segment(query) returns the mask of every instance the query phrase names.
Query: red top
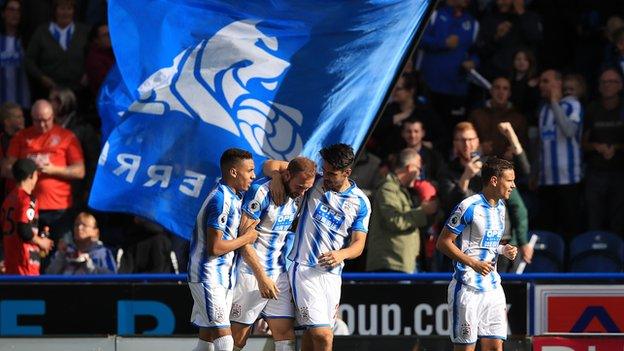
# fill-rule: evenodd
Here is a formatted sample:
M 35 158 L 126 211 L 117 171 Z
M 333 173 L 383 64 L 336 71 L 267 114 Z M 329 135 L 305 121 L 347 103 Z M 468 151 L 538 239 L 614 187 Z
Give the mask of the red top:
M 52 165 L 65 167 L 83 161 L 83 153 L 78 139 L 72 132 L 55 124 L 51 130 L 43 134 L 39 133 L 32 127 L 19 131 L 11 140 L 7 153 L 8 156 L 16 158 L 30 158 L 36 161 L 49 161 Z M 72 206 L 71 181 L 40 173 L 34 195 L 37 199 L 42 210 L 63 210 Z
M 24 242 L 18 233 L 18 223 L 22 223 L 26 224 L 31 223 L 35 226 L 38 216 L 38 207 L 35 198 L 28 194 L 21 188 L 16 187 L 8 196 L 3 203 L 0 213 L 2 225 L 4 252 L 4 261 L 7 274 L 30 275 L 39 275 L 40 265 L 39 247 L 35 244 L 31 242 Z

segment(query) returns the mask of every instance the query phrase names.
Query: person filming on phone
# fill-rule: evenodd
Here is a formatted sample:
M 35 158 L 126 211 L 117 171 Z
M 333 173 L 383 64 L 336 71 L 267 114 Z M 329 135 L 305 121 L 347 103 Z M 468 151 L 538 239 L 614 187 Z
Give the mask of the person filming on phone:
M 455 157 L 449 164 L 448 169 L 440 183 L 439 193 L 442 209 L 446 215 L 450 215 L 455 205 L 464 199 L 479 192 L 482 185 L 481 170 L 488 157 L 481 155 L 480 143 L 476 129 L 471 122 L 460 122 L 455 126 L 453 136 L 453 152 Z M 517 244 L 524 260 L 530 263 L 532 256 L 532 249 L 528 243 L 527 237 L 528 223 L 528 215 L 526 207 L 518 192 L 514 191 L 506 202 L 508 224 L 503 235 L 503 242 L 512 241 Z M 500 127 L 503 134 L 513 134 L 506 130 L 507 126 Z M 525 168 L 521 164 L 520 168 Z M 443 267 L 447 265 L 442 263 Z

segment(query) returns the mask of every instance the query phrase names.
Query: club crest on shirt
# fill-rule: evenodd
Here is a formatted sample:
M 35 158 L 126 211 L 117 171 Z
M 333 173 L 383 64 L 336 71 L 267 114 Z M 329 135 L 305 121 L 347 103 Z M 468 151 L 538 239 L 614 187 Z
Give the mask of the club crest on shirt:
M 309 315 L 309 311 L 307 306 L 304 306 L 299 308 L 299 313 L 302 320 L 309 321 L 310 317 Z
M 61 141 L 61 137 L 58 135 L 52 135 L 50 139 L 49 144 L 51 146 L 55 146 L 59 145 Z

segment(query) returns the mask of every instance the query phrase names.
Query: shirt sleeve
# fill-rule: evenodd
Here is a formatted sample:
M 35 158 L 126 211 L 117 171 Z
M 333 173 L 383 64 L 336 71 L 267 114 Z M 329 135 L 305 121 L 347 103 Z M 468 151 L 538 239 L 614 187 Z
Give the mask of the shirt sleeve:
M 33 207 L 31 207 L 31 201 L 29 197 L 24 196 L 19 198 L 16 209 L 15 218 L 16 222 L 21 223 L 30 223 L 34 219 L 35 215 L 35 211 Z
M 71 165 L 80 162 L 84 162 L 84 157 L 82 148 L 78 139 L 73 133 L 69 132 L 67 137 L 69 138 L 66 155 L 67 161 L 67 165 Z
M 243 201 L 242 210 L 252 218 L 255 220 L 259 219 L 262 212 L 269 206 L 270 202 L 270 195 L 267 187 L 262 184 L 252 184 L 251 188 L 246 192 Z
M 18 132 L 10 141 L 6 154 L 7 157 L 12 157 L 18 159 L 20 158 L 20 145 L 22 138 L 22 133 Z
M 463 202 L 456 206 L 451 215 L 448 219 L 445 225 L 448 230 L 457 235 L 461 234 L 465 227 L 471 223 L 472 223 L 474 206 L 472 204 L 468 205 Z
M 227 225 L 229 209 L 229 206 L 226 206 L 225 199 L 223 193 L 218 192 L 210 199 L 205 209 L 206 213 L 206 223 L 207 227 L 213 228 L 218 230 L 225 231 Z
M 371 210 L 371 206 L 368 198 L 364 197 L 359 197 L 360 203 L 358 212 L 352 226 L 352 231 L 359 231 L 364 233 L 368 233 L 368 230 Z

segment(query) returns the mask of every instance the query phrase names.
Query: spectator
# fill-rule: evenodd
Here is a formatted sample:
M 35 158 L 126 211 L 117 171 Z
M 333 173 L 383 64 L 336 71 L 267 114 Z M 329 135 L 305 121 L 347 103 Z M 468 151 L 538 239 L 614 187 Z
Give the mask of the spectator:
M 380 176 L 380 167 L 382 163 L 380 158 L 373 154 L 365 148 L 360 154 L 354 164 L 350 178 L 356 182 L 358 186 L 369 198 L 378 185 Z
M 0 27 L 0 83 L 0 104 L 7 102 L 12 102 L 17 103 L 27 109 L 30 105 L 30 92 L 28 82 L 23 64 L 24 52 L 20 34 L 21 8 L 21 3 L 17 0 L 7 0 L 2 7 L 2 27 Z
M 585 80 L 582 75 L 578 74 L 566 74 L 563 78 L 563 97 L 571 96 L 575 98 L 580 102 L 585 100 L 587 91 Z
M 449 165 L 449 169 L 440 185 L 440 196 L 445 214 L 450 215 L 455 205 L 465 198 L 478 193 L 481 189 L 481 168 L 487 157 L 481 157 L 479 139 L 475 127 L 469 122 L 461 122 L 454 128 L 454 152 L 456 156 Z M 528 226 L 528 216 L 526 207 L 520 194 L 516 189 L 506 201 L 506 207 L 508 212 L 503 240 L 507 242 L 511 241 L 518 244 L 520 250 L 525 258 L 530 262 L 532 255 L 532 249 L 528 244 L 527 236 Z M 502 124 L 499 128 L 511 141 L 512 146 L 519 147 L 519 154 L 514 159 L 518 165 L 519 173 L 528 172 L 528 162 L 521 147 L 517 141 L 510 124 Z
M 431 101 L 437 115 L 441 118 L 446 129 L 450 129 L 457 121 L 465 120 L 468 88 L 466 77 L 466 72 L 475 68 L 478 62 L 478 58 L 471 50 L 479 32 L 479 24 L 472 16 L 465 11 L 468 0 L 447 0 L 445 5 L 433 13 L 423 35 L 421 43 L 422 55 L 420 59 L 420 70 L 431 92 Z
M 509 122 L 520 137 L 520 143 L 526 146 L 528 142 L 526 118 L 515 110 L 509 100 L 511 92 L 511 88 L 509 80 L 503 77 L 499 77 L 494 80 L 490 89 L 491 99 L 487 101 L 485 107 L 474 110 L 470 116 L 469 121 L 476 127 L 484 156 L 491 156 L 504 157 L 510 146 L 509 142 L 505 136 L 498 130 L 498 125 L 503 122 Z
M 70 211 L 72 203 L 71 181 L 84 178 L 85 170 L 82 151 L 78 139 L 71 131 L 54 124 L 54 113 L 52 105 L 47 100 L 37 100 L 31 110 L 33 125 L 17 133 L 11 141 L 3 167 L 4 175 L 8 177 L 8 170 L 17 158 L 30 158 L 34 160 L 40 173 L 40 178 L 34 193 L 39 202 L 40 212 L 40 225 L 50 227 L 52 239 L 57 240 L 66 235 L 70 239 L 73 217 Z
M 171 257 L 172 249 L 172 243 L 164 229 L 160 225 L 138 217 L 134 217 L 134 223 L 128 230 L 125 236 L 125 241 L 121 249 L 121 257 L 119 262 L 118 273 L 172 273 L 174 270 Z
M 72 90 L 68 88 L 56 86 L 50 92 L 49 100 L 54 109 L 55 123 L 64 128 L 72 132 L 78 139 L 84 154 L 85 176 L 83 179 L 73 180 L 72 186 L 74 205 L 77 209 L 85 209 L 90 189 L 96 170 L 100 144 L 97 134 L 91 125 L 87 124 L 77 112 L 77 100 L 76 96 Z
M 52 7 L 54 20 L 48 24 L 43 24 L 37 28 L 32 37 L 28 46 L 26 56 L 26 68 L 29 75 L 36 84 L 38 97 L 47 97 L 51 88 L 58 85 L 69 87 L 76 92 L 81 89 L 84 73 L 85 53 L 88 42 L 89 29 L 86 25 L 74 22 L 75 0 L 54 0 Z
M 412 273 L 416 271 L 416 260 L 420 250 L 420 237 L 419 228 L 427 226 L 427 216 L 435 214 L 437 210 L 437 200 L 423 201 L 419 205 L 414 204 L 408 190 L 411 185 L 420 176 L 420 156 L 416 150 L 409 148 L 401 151 L 393 171 L 389 173 L 374 195 L 366 264 L 366 271 L 378 271 Z
M 403 121 L 409 118 L 419 118 L 429 131 L 428 140 L 436 142 L 436 147 L 444 138 L 444 127 L 426 101 L 424 97 L 417 95 L 424 93 L 419 88 L 418 80 L 414 73 L 403 73 L 392 91 L 392 103 L 388 104 L 385 109 L 380 121 L 373 134 L 373 138 L 376 144 L 372 151 L 386 162 L 389 155 L 400 152 L 403 148 L 403 144 L 400 137 L 401 133 L 401 125 Z
M 413 117 L 411 117 L 403 121 L 401 129 L 401 137 L 404 143 L 404 148 L 411 148 L 418 152 L 421 158 L 420 179 L 424 179 L 437 186 L 438 182 L 445 170 L 445 164 L 442 156 L 435 150 L 431 148 L 431 143 L 424 141 L 426 131 L 422 121 Z
M 528 119 L 529 125 L 536 125 L 535 112 L 539 104 L 539 92 L 538 87 L 539 77 L 537 77 L 537 63 L 535 57 L 531 51 L 522 49 L 517 51 L 514 56 L 512 73 L 510 81 L 511 83 L 511 96 L 510 100 L 515 108 Z
M 40 275 L 40 251 L 44 256 L 52 249 L 53 243 L 50 239 L 39 236 L 39 231 L 37 227 L 38 207 L 37 199 L 32 195 L 38 179 L 36 164 L 30 159 L 21 159 L 14 162 L 11 170 L 17 183 L 16 187 L 3 202 L 2 209 L 2 226 L 5 270 L 7 274 L 30 275 Z
M 478 40 L 479 56 L 481 60 L 482 72 L 486 78 L 491 79 L 496 77 L 509 75 L 514 53 L 518 48 L 523 47 L 534 49 L 541 43 L 542 37 L 540 19 L 538 15 L 525 9 L 524 0 L 497 0 L 495 9 L 490 13 L 485 15 L 481 21 L 482 25 Z
M 538 193 L 540 210 L 538 222 L 541 229 L 553 231 L 565 236 L 569 239 L 575 234 L 579 232 L 579 208 L 581 172 L 581 156 L 580 143 L 582 128 L 582 115 L 580 102 L 573 96 L 562 97 L 562 79 L 560 73 L 554 70 L 547 70 L 541 75 L 539 84 L 541 95 L 545 100 L 539 112 L 540 156 L 539 169 L 538 177 L 539 189 Z
M 115 59 L 112 48 L 108 25 L 106 23 L 102 23 L 93 27 L 91 37 L 91 42 L 88 54 L 87 55 L 85 68 L 90 89 L 93 96 L 97 96 L 99 89 L 110 69 L 115 64 Z
M 109 249 L 105 247 L 99 239 L 99 231 L 95 217 L 89 213 L 81 212 L 75 219 L 73 233 L 73 243 L 66 245 L 60 245 L 46 271 L 47 274 L 79 275 L 88 274 L 111 274 L 116 272 L 115 259 L 113 255 Z
M 4 160 L 11 139 L 17 132 L 23 129 L 25 123 L 22 109 L 18 104 L 7 102 L 0 106 L 0 120 L 2 123 L 3 130 L 0 134 L 0 160 Z M 0 195 L 3 199 L 15 186 L 15 183 L 13 179 L 8 179 L 3 179 L 0 183 Z
M 587 167 L 585 196 L 587 208 L 587 222 L 589 230 L 609 230 L 624 236 L 624 191 L 619 184 L 624 177 L 624 131 L 623 106 L 621 97 L 622 89 L 622 77 L 616 69 L 607 69 L 601 75 L 599 81 L 600 98 L 590 104 L 587 109 L 583 139 L 583 145 L 586 152 L 586 161 Z
M 606 63 L 607 67 L 613 67 L 619 70 L 620 75 L 624 75 L 624 27 L 623 27 L 616 30 L 613 34 L 613 41 L 614 49 L 612 54 L 608 58 Z

